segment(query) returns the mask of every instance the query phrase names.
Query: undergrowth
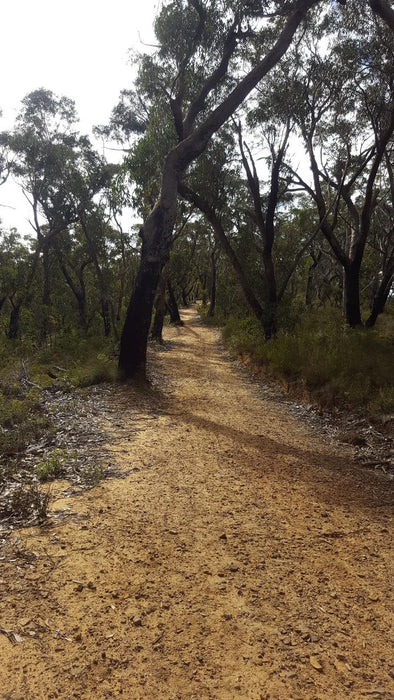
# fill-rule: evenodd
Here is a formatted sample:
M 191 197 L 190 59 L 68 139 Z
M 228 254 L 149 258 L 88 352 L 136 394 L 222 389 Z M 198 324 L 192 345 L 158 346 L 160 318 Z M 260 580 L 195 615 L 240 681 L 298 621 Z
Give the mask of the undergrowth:
M 385 331 L 378 330 L 350 329 L 344 323 L 339 311 L 332 309 L 321 309 L 302 314 L 292 330 L 280 330 L 276 338 L 266 342 L 260 324 L 253 318 L 239 319 L 229 318 L 223 330 L 223 336 L 229 349 L 238 355 L 247 356 L 267 374 L 286 383 L 289 387 L 303 391 L 322 407 L 331 408 L 342 405 L 358 405 L 368 408 L 371 412 L 389 414 L 394 412 L 394 378 L 393 367 L 394 331 L 386 319 L 382 325 Z
M 32 473 L 21 473 L 21 458 L 28 445 L 56 430 L 56 416 L 49 417 L 43 406 L 43 389 L 71 391 L 73 387 L 86 387 L 103 382 L 113 382 L 116 377 L 116 349 L 107 341 L 72 336 L 61 338 L 44 348 L 37 348 L 31 343 L 10 340 L 0 336 L 0 517 L 10 517 L 17 521 L 28 520 L 35 513 L 37 521 L 43 521 L 49 500 L 35 482 L 46 482 L 66 475 L 82 485 L 89 486 L 97 484 L 104 475 L 101 466 L 79 466 L 65 451 L 55 450 L 35 466 Z

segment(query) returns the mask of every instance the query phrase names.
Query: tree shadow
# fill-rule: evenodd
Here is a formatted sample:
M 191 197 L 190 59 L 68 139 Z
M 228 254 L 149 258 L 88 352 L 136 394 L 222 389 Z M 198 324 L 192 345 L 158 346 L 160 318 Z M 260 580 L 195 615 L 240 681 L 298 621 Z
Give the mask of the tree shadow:
M 373 517 L 379 519 L 380 513 L 394 506 L 393 484 L 384 476 L 361 468 L 347 458 L 334 454 L 313 451 L 278 442 L 264 435 L 258 435 L 225 425 L 183 410 L 179 413 L 182 421 L 204 431 L 225 437 L 229 445 L 235 448 L 254 448 L 268 462 L 264 469 L 264 474 L 271 473 L 276 479 L 290 484 L 297 480 L 301 480 L 313 487 L 315 496 L 328 504 L 344 505 L 354 509 L 372 509 Z M 254 472 L 261 471 L 261 466 L 249 467 Z M 285 459 L 283 464 L 277 464 L 281 456 Z M 290 456 L 294 461 L 288 460 Z

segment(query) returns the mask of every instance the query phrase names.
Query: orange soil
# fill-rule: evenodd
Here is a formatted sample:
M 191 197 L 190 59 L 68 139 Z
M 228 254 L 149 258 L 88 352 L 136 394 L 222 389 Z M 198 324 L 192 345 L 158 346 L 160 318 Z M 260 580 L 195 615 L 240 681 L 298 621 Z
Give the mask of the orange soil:
M 219 351 L 214 330 L 201 326 L 194 311 L 184 311 L 185 327 L 166 330 L 167 352 L 155 353 L 163 392 L 143 394 L 130 387 L 119 387 L 110 401 L 118 406 L 118 418 L 108 431 L 108 452 L 123 476 L 105 481 L 87 493 L 66 497 L 59 492 L 52 505 L 52 518 L 47 526 L 12 532 L 2 552 L 1 571 L 0 698 L 14 700 L 61 698 L 199 699 L 308 700 L 393 699 L 393 662 L 390 646 L 392 563 L 390 559 L 390 483 L 386 478 L 357 468 L 346 453 L 321 439 L 316 429 L 305 424 L 260 383 L 253 382 Z

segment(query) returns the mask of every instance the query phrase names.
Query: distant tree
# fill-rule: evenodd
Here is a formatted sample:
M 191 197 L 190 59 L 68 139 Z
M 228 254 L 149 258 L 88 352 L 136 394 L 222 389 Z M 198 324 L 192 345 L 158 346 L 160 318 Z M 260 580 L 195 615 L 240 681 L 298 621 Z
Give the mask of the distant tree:
M 8 178 L 11 168 L 12 162 L 10 157 L 9 144 L 9 140 L 8 135 L 5 131 L 0 134 L 0 185 L 4 184 Z M 2 112 L 0 109 L 0 117 L 2 116 Z
M 44 342 L 48 334 L 51 302 L 51 257 L 56 239 L 83 218 L 87 207 L 97 193 L 105 186 L 112 175 L 107 166 L 95 152 L 87 137 L 80 136 L 75 127 L 77 119 L 74 102 L 66 97 L 58 97 L 48 90 L 41 89 L 28 94 L 22 102 L 22 108 L 17 118 L 15 130 L 7 136 L 13 156 L 13 172 L 32 208 L 33 218 L 31 224 L 37 236 L 36 254 L 42 265 L 43 275 L 42 298 L 42 311 L 40 329 L 41 340 Z
M 33 284 L 36 276 L 38 261 L 38 255 L 36 250 L 31 251 L 29 247 L 23 243 L 21 237 L 14 228 L 9 231 L 1 231 L 0 240 L 0 297 L 1 307 L 8 301 L 10 312 L 7 334 L 10 339 L 15 339 L 20 336 L 20 312 L 23 305 L 33 297 Z
M 379 183 L 386 163 L 392 159 L 392 142 L 394 130 L 394 55 L 392 37 L 371 18 L 373 28 L 366 28 L 361 19 L 357 37 L 349 34 L 338 40 L 322 56 L 318 44 L 310 44 L 309 52 L 296 67 L 298 88 L 298 122 L 309 157 L 313 184 L 309 184 L 299 173 L 293 173 L 296 182 L 303 186 L 316 203 L 321 230 L 343 270 L 344 278 L 344 311 L 348 325 L 353 326 L 362 325 L 360 302 L 360 276 L 366 247 L 372 232 L 373 222 L 379 204 L 380 194 Z M 354 14 L 346 19 L 355 32 Z

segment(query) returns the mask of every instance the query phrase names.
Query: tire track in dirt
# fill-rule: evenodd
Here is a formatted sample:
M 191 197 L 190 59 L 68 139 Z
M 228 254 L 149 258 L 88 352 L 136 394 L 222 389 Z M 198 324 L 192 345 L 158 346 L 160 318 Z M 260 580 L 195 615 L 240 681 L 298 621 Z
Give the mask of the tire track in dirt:
M 185 327 L 166 330 L 165 352 L 153 351 L 155 382 L 165 389 L 144 395 L 129 387 L 120 387 L 114 395 L 123 427 L 110 429 L 108 449 L 124 477 L 107 481 L 85 495 L 55 501 L 53 509 L 72 508 L 67 518 L 46 528 L 21 531 L 9 539 L 4 555 L 1 628 L 16 631 L 24 641 L 13 645 L 5 634 L 0 634 L 0 693 L 2 698 L 115 698 L 199 700 L 203 698 L 271 700 L 390 698 L 393 686 L 390 643 L 392 564 L 390 557 L 390 483 L 383 477 L 357 469 L 349 458 L 294 416 L 259 385 L 249 382 L 218 350 L 215 331 L 201 325 L 193 309 L 184 312 Z

